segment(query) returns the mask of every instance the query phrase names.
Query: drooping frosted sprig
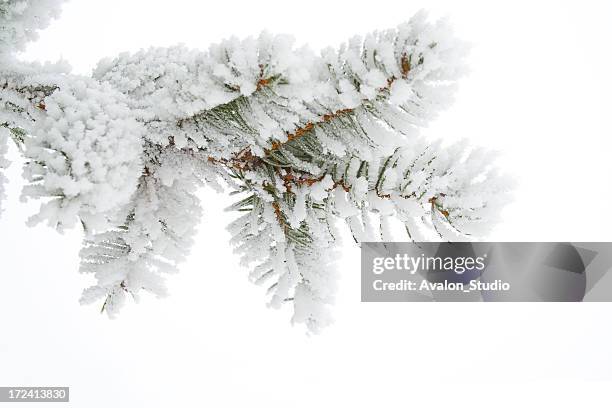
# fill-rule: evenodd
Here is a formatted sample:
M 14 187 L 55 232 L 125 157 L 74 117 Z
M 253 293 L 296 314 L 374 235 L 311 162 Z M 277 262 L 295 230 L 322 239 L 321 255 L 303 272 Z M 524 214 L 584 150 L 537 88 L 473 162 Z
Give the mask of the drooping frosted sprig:
M 270 296 L 270 305 L 276 308 L 287 302 L 292 302 L 294 306 L 293 322 L 306 324 L 310 331 L 317 332 L 332 321 L 328 306 L 333 300 L 336 288 L 336 269 L 334 263 L 336 256 L 336 233 L 333 225 L 334 219 L 328 216 L 324 205 L 320 206 L 306 201 L 306 192 L 299 192 L 291 199 L 293 212 L 281 209 L 285 206 L 278 201 L 264 201 L 256 194 L 251 195 L 228 209 L 246 212 L 227 228 L 232 234 L 232 241 L 245 266 L 255 265 L 249 277 L 254 283 L 267 285 L 267 291 Z
M 116 227 L 107 231 L 87 236 L 81 253 L 81 272 L 93 274 L 97 283 L 84 291 L 81 302 L 87 304 L 103 299 L 102 310 L 115 317 L 128 295 L 137 300 L 142 289 L 159 297 L 165 295 L 164 275 L 176 272 L 179 263 L 185 260 L 192 246 L 197 224 L 202 212 L 199 200 L 194 193 L 206 179 L 211 185 L 216 185 L 216 175 L 211 171 L 209 162 L 198 151 L 180 150 L 170 146 L 164 148 L 148 146 L 145 166 L 132 200 L 117 213 L 115 220 Z

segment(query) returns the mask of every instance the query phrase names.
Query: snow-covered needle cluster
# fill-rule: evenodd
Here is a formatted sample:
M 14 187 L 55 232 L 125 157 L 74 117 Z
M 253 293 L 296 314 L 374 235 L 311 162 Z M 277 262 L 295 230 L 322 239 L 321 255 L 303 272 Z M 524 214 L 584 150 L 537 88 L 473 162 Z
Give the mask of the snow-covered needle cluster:
M 27 159 L 24 197 L 42 199 L 41 210 L 31 221 L 44 221 L 60 229 L 82 224 L 86 235 L 82 256 L 82 271 L 95 275 L 96 284 L 84 292 L 83 302 L 100 301 L 108 314 L 115 315 L 127 296 L 136 298 L 142 290 L 164 295 L 164 274 L 175 269 L 188 254 L 202 210 L 195 191 L 204 184 L 239 195 L 231 209 L 241 214 L 229 227 L 231 240 L 244 264 L 251 267 L 251 280 L 267 285 L 271 305 L 294 304 L 293 321 L 316 331 L 331 322 L 328 310 L 336 289 L 335 250 L 338 244 L 337 220 L 345 220 L 356 242 L 397 239 L 428 240 L 435 239 L 458 240 L 482 236 L 494 223 L 507 199 L 507 185 L 491 165 L 492 154 L 460 144 L 446 146 L 418 135 L 420 130 L 450 103 L 457 79 L 464 73 L 465 46 L 454 38 L 445 22 L 430 23 L 422 12 L 397 28 L 354 38 L 338 48 L 316 53 L 307 48 L 296 48 L 291 38 L 266 34 L 242 40 L 232 38 L 201 52 L 183 47 L 154 48 L 101 61 L 91 79 L 70 74 L 62 65 L 25 65 L 8 52 L 22 49 L 25 41 L 34 38 L 33 21 L 44 26 L 58 1 L 0 1 L 0 163 L 0 169 L 8 164 L 2 159 L 7 138 L 14 139 Z M 392 237 L 393 224 L 404 226 L 406 237 Z

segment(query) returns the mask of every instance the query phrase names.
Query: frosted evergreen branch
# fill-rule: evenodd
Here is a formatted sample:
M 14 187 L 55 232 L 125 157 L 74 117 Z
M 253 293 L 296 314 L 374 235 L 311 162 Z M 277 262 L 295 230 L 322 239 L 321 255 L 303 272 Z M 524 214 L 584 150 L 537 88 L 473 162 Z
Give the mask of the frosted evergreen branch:
M 459 144 L 446 147 L 420 136 L 418 131 L 451 102 L 456 83 L 464 71 L 465 46 L 455 38 L 445 22 L 430 23 L 422 12 L 397 28 L 353 38 L 338 48 L 316 53 L 306 47 L 296 48 L 291 38 L 264 33 L 256 38 L 226 40 L 202 52 L 181 46 L 150 49 L 101 61 L 91 78 L 71 75 L 66 64 L 25 64 L 13 55 L 57 14 L 58 0 L 0 1 L 0 169 L 7 168 L 6 147 L 9 137 L 17 143 L 26 159 L 24 198 L 42 200 L 40 211 L 30 221 L 45 222 L 60 230 L 82 224 L 86 235 L 81 253 L 81 272 L 94 275 L 96 283 L 84 292 L 82 302 L 102 301 L 101 310 L 114 317 L 129 296 L 137 300 L 143 291 L 164 296 L 164 274 L 176 271 L 189 252 L 202 210 L 195 191 L 205 184 L 243 197 L 229 209 L 241 214 L 229 227 L 234 245 L 244 264 L 252 266 L 251 280 L 267 286 L 271 306 L 294 305 L 293 321 L 315 332 L 329 324 L 336 283 L 334 263 L 337 242 L 336 221 L 345 221 L 357 242 L 394 239 L 393 222 L 399 223 L 407 233 L 402 240 L 461 240 L 481 237 L 493 226 L 508 198 L 508 185 L 491 164 L 491 153 Z M 0 173 L 0 199 L 5 177 Z

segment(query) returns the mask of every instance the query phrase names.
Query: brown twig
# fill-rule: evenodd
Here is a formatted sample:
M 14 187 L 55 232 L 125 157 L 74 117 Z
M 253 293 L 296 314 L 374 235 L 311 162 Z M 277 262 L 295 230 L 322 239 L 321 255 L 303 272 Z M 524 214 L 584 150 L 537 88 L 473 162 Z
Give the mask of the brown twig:
M 327 123 L 340 116 L 352 113 L 355 109 L 346 108 L 348 109 L 342 109 L 329 114 L 325 114 L 321 117 L 319 121 L 315 122 L 309 122 L 302 126 L 296 129 L 294 133 L 287 133 L 287 140 L 283 142 L 277 141 L 272 144 L 270 151 L 276 150 L 280 149 L 283 145 L 293 140 L 295 140 L 305 135 L 305 134 L 313 129 L 315 125 L 320 125 L 324 123 Z
M 436 195 L 428 200 L 428 203 L 430 203 L 432 207 L 432 210 L 437 210 L 448 220 L 450 215 L 448 211 L 443 208 L 442 205 L 437 202 L 438 198 Z M 440 192 L 440 196 L 443 197 L 446 195 Z

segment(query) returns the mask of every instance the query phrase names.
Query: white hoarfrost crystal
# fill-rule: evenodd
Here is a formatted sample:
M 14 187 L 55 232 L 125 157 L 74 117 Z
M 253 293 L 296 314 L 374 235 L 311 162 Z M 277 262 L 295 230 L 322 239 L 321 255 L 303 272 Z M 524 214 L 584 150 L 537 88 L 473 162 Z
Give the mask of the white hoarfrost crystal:
M 97 282 L 83 293 L 82 302 L 102 301 L 104 310 L 113 317 L 129 297 L 138 299 L 142 290 L 162 297 L 165 293 L 164 274 L 175 271 L 189 251 L 202 210 L 194 192 L 204 183 L 222 190 L 216 179 L 242 198 L 229 209 L 242 213 L 229 227 L 232 242 L 244 265 L 252 266 L 251 280 L 267 286 L 270 306 L 293 305 L 293 323 L 303 323 L 314 333 L 331 323 L 329 306 L 334 300 L 337 278 L 334 263 L 338 241 L 335 222 L 345 220 L 356 241 L 392 240 L 395 222 L 407 231 L 402 240 L 464 240 L 483 236 L 495 222 L 508 198 L 508 185 L 491 164 L 492 154 L 460 144 L 447 147 L 418 135 L 420 130 L 451 102 L 457 80 L 464 72 L 465 45 L 455 39 L 446 22 L 431 23 L 421 12 L 400 27 L 353 38 L 338 48 L 316 53 L 306 47 L 296 48 L 291 38 L 264 33 L 255 38 L 225 40 L 203 52 L 182 47 L 154 48 L 101 61 L 90 79 L 66 74 L 61 66 L 42 66 L 20 63 L 8 54 L 0 63 L 0 150 L 10 134 L 27 157 L 25 196 L 44 200 L 36 221 L 44 219 L 61 229 L 81 221 L 86 230 L 80 271 L 92 274 Z M 0 50 L 18 51 L 54 13 L 39 13 L 43 1 L 0 1 Z
M 46 28 L 49 24 L 51 20 L 58 17 L 60 12 L 60 6 L 66 0 L 0 0 L 0 54 L 5 51 L 22 50 L 27 42 L 35 40 L 38 38 L 37 30 Z
M 73 77 L 58 90 L 44 99 L 43 111 L 32 129 L 32 137 L 25 139 L 25 155 L 28 160 L 24 173 L 30 184 L 24 188 L 23 196 L 27 198 L 46 198 L 38 213 L 30 220 L 35 223 L 45 220 L 52 226 L 60 229 L 74 226 L 78 220 L 88 229 L 98 230 L 106 228 L 108 221 L 119 207 L 127 203 L 136 189 L 138 179 L 142 170 L 141 161 L 143 128 L 133 117 L 132 113 L 126 104 L 124 96 L 107 85 L 88 78 Z

